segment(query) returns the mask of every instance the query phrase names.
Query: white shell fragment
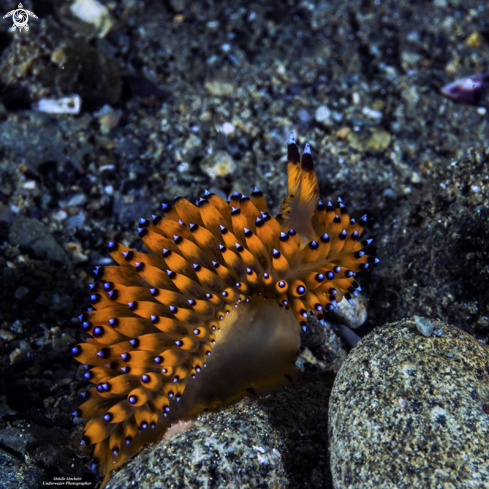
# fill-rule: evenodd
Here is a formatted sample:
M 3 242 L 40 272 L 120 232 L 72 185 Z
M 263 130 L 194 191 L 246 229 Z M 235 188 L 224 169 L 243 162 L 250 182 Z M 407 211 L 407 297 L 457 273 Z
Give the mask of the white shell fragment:
M 33 110 L 50 114 L 70 114 L 75 115 L 80 113 L 81 107 L 81 98 L 78 94 L 74 94 L 70 96 L 57 99 L 42 99 L 37 102 L 32 104 L 32 110 Z
M 103 38 L 109 31 L 112 26 L 112 21 L 110 17 L 109 12 L 103 4 L 95 0 L 75 0 L 70 7 L 71 13 L 82 21 L 88 24 L 92 24 L 99 38 Z

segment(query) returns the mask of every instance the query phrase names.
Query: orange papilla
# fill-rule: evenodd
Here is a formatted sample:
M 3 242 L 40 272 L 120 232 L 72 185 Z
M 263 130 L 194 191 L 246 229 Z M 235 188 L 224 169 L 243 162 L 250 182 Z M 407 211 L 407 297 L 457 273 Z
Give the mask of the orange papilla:
M 307 312 L 312 311 L 320 320 L 344 297 L 350 301 L 359 286 L 354 274 L 378 261 L 363 251 L 370 242 L 358 240 L 366 224 L 366 216 L 357 222 L 351 219 L 341 199 L 334 204 L 321 202 L 310 148 L 307 144 L 302 158 L 291 135 L 288 146 L 288 194 L 277 217 L 270 216 L 263 193 L 255 187 L 249 198 L 236 191 L 227 202 L 208 191 L 195 205 L 183 198 L 176 198 L 173 203 L 162 204 L 162 215 L 140 221 L 138 232 L 150 254 L 139 252 L 114 242 L 108 243 L 108 251 L 119 266 L 99 267 L 96 272 L 99 282 L 92 289 L 91 300 L 93 308 L 80 316 L 84 330 L 94 337 L 72 348 L 73 357 L 87 366 L 86 378 L 95 385 L 75 414 L 89 418 L 82 443 L 95 445 L 94 461 L 106 475 L 138 452 L 144 444 L 161 438 L 171 423 L 236 400 L 246 395 L 249 388 L 264 389 L 284 383 L 294 377 L 300 327 L 305 327 Z

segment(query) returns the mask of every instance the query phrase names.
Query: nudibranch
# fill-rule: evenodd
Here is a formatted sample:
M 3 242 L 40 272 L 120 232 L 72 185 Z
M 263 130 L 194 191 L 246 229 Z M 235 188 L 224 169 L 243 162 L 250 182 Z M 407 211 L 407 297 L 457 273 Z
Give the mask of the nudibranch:
M 291 132 L 288 143 L 288 193 L 276 218 L 269 214 L 263 193 L 255 188 L 249 197 L 235 191 L 227 202 L 209 191 L 195 205 L 179 196 L 170 204 L 162 204 L 162 215 L 140 220 L 138 233 L 149 253 L 142 253 L 112 241 L 107 244 L 108 252 L 118 265 L 99 267 L 95 273 L 99 281 L 91 289 L 91 308 L 80 316 L 82 327 L 91 337 L 71 350 L 74 358 L 86 367 L 85 377 L 96 386 L 85 393 L 85 401 L 73 414 L 78 417 L 89 418 L 80 444 L 94 446 L 94 462 L 106 476 L 140 450 L 144 444 L 160 439 L 171 424 L 217 406 L 235 401 L 252 392 L 293 380 L 301 328 L 305 329 L 308 310 L 322 320 L 325 311 L 332 311 L 343 298 L 350 301 L 360 288 L 354 275 L 379 260 L 363 251 L 371 240 L 359 241 L 367 222 L 366 215 L 357 222 L 350 217 L 341 199 L 325 204 L 321 201 L 310 147 L 307 143 L 301 157 Z

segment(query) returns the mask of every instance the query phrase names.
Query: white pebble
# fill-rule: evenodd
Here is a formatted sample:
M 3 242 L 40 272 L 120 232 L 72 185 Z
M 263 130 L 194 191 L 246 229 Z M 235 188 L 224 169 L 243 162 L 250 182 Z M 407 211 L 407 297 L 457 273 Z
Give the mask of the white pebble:
M 368 108 L 369 107 L 365 107 L 362 109 L 362 113 L 366 116 L 373 119 L 381 119 L 383 115 L 381 111 L 376 110 Z
M 23 184 L 23 188 L 31 190 L 36 188 L 36 181 L 34 180 L 30 180 L 28 181 L 27 181 Z
M 331 123 L 331 112 L 326 105 L 321 105 L 316 109 L 315 114 L 315 118 L 316 122 L 324 124 L 327 124 Z
M 230 134 L 235 131 L 235 127 L 232 123 L 228 122 L 225 122 L 222 126 L 222 132 L 227 135 Z
M 32 109 L 36 111 L 52 114 L 70 114 L 74 115 L 79 114 L 81 107 L 81 97 L 76 94 L 68 97 L 64 97 L 59 99 L 42 99 L 32 105 Z
M 93 0 L 75 0 L 71 6 L 70 9 L 73 15 L 77 17 L 81 20 L 96 27 L 98 33 L 98 37 L 103 38 L 111 28 L 112 24 L 107 8 L 100 2 Z

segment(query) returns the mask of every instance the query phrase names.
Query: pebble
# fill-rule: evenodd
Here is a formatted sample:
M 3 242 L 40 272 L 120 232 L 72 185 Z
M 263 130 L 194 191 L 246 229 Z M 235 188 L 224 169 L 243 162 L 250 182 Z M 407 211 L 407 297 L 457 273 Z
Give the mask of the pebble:
M 136 198 L 130 202 L 127 202 L 122 195 L 118 195 L 114 198 L 113 213 L 117 216 L 118 222 L 125 223 L 130 223 L 133 221 L 138 220 L 142 217 L 150 217 L 153 205 L 150 201 L 142 197 L 140 198 Z
M 15 214 L 10 207 L 0 203 L 0 222 L 7 223 L 5 224 L 10 225 L 14 222 L 15 218 Z
M 332 314 L 342 323 L 350 328 L 355 329 L 364 324 L 367 318 L 366 299 L 360 294 L 356 297 L 352 297 L 353 305 L 352 305 L 345 299 L 344 299 L 338 303 L 338 310 L 332 311 Z
M 444 335 L 428 340 L 418 333 L 416 321 L 403 320 L 376 329 L 364 338 L 350 353 L 336 377 L 329 405 L 329 425 L 331 464 L 334 488 L 402 488 L 425 487 L 435 488 L 484 487 L 489 477 L 489 459 L 485 448 L 489 434 L 489 419 L 482 406 L 489 400 L 489 386 L 480 372 L 489 370 L 489 347 L 457 328 L 443 324 Z
M 200 166 L 201 170 L 213 180 L 219 177 L 224 177 L 236 173 L 238 166 L 230 154 L 225 151 L 219 150 L 213 152 L 201 161 Z
M 380 129 L 374 129 L 370 128 L 357 131 L 350 132 L 347 137 L 350 147 L 360 152 L 368 151 L 375 152 L 382 152 L 386 150 L 391 141 L 391 136 L 387 131 Z
M 60 17 L 62 21 L 73 29 L 84 35 L 91 37 L 96 36 L 100 38 L 105 37 L 112 27 L 113 23 L 108 10 L 102 3 L 94 0 L 74 0 L 65 4 L 60 10 Z
M 94 113 L 94 116 L 98 118 L 101 133 L 105 135 L 109 134 L 111 130 L 118 126 L 121 119 L 122 113 L 120 110 L 115 110 L 109 105 L 105 103 L 100 110 Z
M 297 115 L 300 121 L 306 123 L 311 121 L 312 119 L 312 117 L 310 113 L 305 109 L 300 109 L 297 113 Z
M 65 199 L 60 200 L 58 204 L 61 208 L 81 206 L 85 204 L 87 200 L 87 197 L 82 193 L 77 193 L 70 196 Z
M 18 348 L 16 348 L 9 354 L 10 364 L 12 365 L 18 361 L 26 357 L 29 352 L 32 351 L 32 346 L 31 348 L 30 344 L 23 340 L 21 340 Z
M 19 300 L 29 293 L 29 289 L 28 288 L 24 286 L 21 286 L 17 288 L 14 294 L 14 297 Z
M 315 114 L 315 121 L 326 126 L 331 124 L 332 123 L 331 116 L 331 112 L 326 105 L 321 105 L 316 109 Z
M 293 384 L 255 399 L 245 399 L 236 404 L 218 411 L 201 414 L 193 424 L 183 425 L 181 429 L 175 429 L 172 437 L 146 446 L 137 456 L 112 473 L 106 489 L 125 489 L 130 486 L 145 489 L 176 487 L 177 480 L 182 482 L 179 486 L 188 489 L 215 488 L 243 489 L 274 488 L 324 487 L 320 482 L 328 471 L 327 424 L 326 407 L 330 387 L 323 381 L 318 379 L 305 385 Z
M 17 320 L 9 326 L 9 330 L 17 334 L 23 334 L 24 332 L 24 326 L 21 320 Z
M 56 241 L 47 228 L 37 220 L 24 217 L 15 220 L 9 231 L 9 241 L 12 245 L 16 245 L 31 252 L 37 259 L 47 259 L 63 264 L 67 269 L 71 268 L 71 263 L 67 255 L 60 245 Z
M 82 102 L 81 97 L 76 94 L 70 96 L 57 99 L 41 99 L 31 105 L 32 110 L 42 112 L 49 114 L 64 114 L 75 115 L 80 113 Z
M 64 311 L 71 311 L 73 304 L 72 298 L 67 294 L 55 292 L 52 297 L 52 306 L 53 310 L 57 312 Z
M 0 329 L 0 338 L 6 341 L 12 341 L 16 338 L 16 334 L 11 331 L 4 329 Z
M 236 92 L 236 85 L 232 82 L 228 80 L 216 78 L 216 79 L 209 80 L 205 82 L 205 87 L 212 95 L 221 96 L 229 96 Z
M 53 336 L 51 343 L 53 351 L 64 352 L 68 352 L 71 348 L 73 346 L 77 344 L 79 341 L 64 332 L 61 336 L 56 336 L 58 335 Z
M 78 228 L 82 227 L 85 221 L 85 214 L 82 212 L 80 212 L 76 214 L 72 216 L 71 216 L 64 221 L 64 227 L 69 228 L 67 227 Z
M 414 318 L 418 331 L 426 337 L 429 337 L 433 334 L 434 330 L 434 326 L 432 322 L 428 319 L 417 316 L 414 316 Z

